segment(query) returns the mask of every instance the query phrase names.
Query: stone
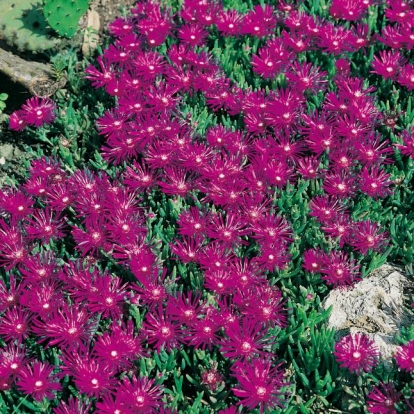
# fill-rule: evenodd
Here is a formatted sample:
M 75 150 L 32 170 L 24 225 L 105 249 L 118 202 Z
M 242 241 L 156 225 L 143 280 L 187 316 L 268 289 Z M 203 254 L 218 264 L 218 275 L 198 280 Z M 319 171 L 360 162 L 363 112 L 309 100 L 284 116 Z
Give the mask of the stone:
M 99 14 L 94 10 L 88 10 L 86 28 L 84 32 L 84 37 L 82 47 L 82 54 L 85 56 L 91 56 L 96 49 L 99 43 L 100 18 Z
M 409 310 L 405 292 L 412 284 L 408 278 L 402 274 L 400 269 L 389 264 L 385 264 L 374 271 L 367 277 L 349 289 L 342 289 L 338 288 L 330 292 L 322 304 L 325 310 L 332 306 L 332 311 L 328 320 L 328 327 L 336 329 L 336 341 L 350 333 L 365 333 L 375 342 L 381 353 L 381 357 L 385 364 L 390 363 L 398 345 L 394 340 L 395 335 L 402 326 L 411 326 L 414 322 L 412 314 Z

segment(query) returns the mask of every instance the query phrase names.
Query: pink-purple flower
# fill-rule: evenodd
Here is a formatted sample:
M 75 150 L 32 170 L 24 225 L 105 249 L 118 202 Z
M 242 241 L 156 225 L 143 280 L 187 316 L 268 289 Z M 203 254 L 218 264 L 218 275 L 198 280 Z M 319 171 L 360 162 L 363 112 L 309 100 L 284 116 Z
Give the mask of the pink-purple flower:
M 251 410 L 258 407 L 261 414 L 270 410 L 283 408 L 286 395 L 285 387 L 289 384 L 285 381 L 284 372 L 280 364 L 273 366 L 270 360 L 255 359 L 251 361 L 241 362 L 234 363 L 232 367 L 233 375 L 239 383 L 232 390 L 236 396 L 241 399 L 239 403 Z
M 350 372 L 359 375 L 363 372 L 371 372 L 372 370 L 378 363 L 379 351 L 374 342 L 367 335 L 360 333 L 346 335 L 335 344 L 335 348 L 334 355 L 341 368 L 346 368 Z

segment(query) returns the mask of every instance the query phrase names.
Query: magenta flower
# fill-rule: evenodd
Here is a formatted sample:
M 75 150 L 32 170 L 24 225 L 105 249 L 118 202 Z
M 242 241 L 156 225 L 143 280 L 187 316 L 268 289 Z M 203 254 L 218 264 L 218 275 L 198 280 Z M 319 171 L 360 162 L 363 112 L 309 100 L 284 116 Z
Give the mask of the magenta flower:
M 171 26 L 171 12 L 168 10 L 162 12 L 160 4 L 150 3 L 137 3 L 135 9 L 131 9 L 132 13 L 138 17 L 136 25 L 142 35 L 146 37 L 147 42 L 149 46 L 154 47 L 161 45 L 163 43 L 170 32 Z
M 157 76 L 165 71 L 165 62 L 163 56 L 156 52 L 150 51 L 146 52 L 142 52 L 137 55 L 133 61 L 133 65 L 136 71 L 137 75 L 141 76 L 145 80 L 149 81 L 153 81 Z
M 24 286 L 22 283 L 17 284 L 16 276 L 10 274 L 9 289 L 4 282 L 0 278 L 0 312 L 4 312 L 5 310 L 13 307 L 17 305 L 20 301 L 21 296 L 25 293 Z
M 114 20 L 110 23 L 108 25 L 108 29 L 110 33 L 117 37 L 123 37 L 133 32 L 134 26 L 134 24 L 131 18 L 127 18 L 119 17 Z
M 158 180 L 158 173 L 154 170 L 146 165 L 144 161 L 140 163 L 133 161 L 133 167 L 127 166 L 124 176 L 123 184 L 131 188 L 140 192 L 148 192 L 151 188 L 155 186 Z
M 268 244 L 265 243 L 260 246 L 261 254 L 253 259 L 255 265 L 262 271 L 267 271 L 272 272 L 286 268 L 291 259 L 291 255 L 289 252 L 287 244 L 285 242 L 276 240 L 274 243 Z
M 344 337 L 338 342 L 335 345 L 334 355 L 341 368 L 345 368 L 349 370 L 349 372 L 360 375 L 362 371 L 371 372 L 378 362 L 379 352 L 373 341 L 367 336 L 364 334 L 358 333 L 353 335 L 351 334 Z
M 102 216 L 98 217 L 88 218 L 85 222 L 86 231 L 83 230 L 77 227 L 74 227 L 71 232 L 74 239 L 77 245 L 76 248 L 82 255 L 82 256 L 86 256 L 87 254 L 96 255 L 100 249 L 109 250 L 109 244 L 107 240 L 107 230 Z
M 370 72 L 377 74 L 381 76 L 385 79 L 391 79 L 395 80 L 404 62 L 404 60 L 399 51 L 379 51 L 380 57 L 374 56 L 374 59 L 371 65 L 374 70 Z
M 205 272 L 204 277 L 204 286 L 206 290 L 212 291 L 221 296 L 230 294 L 234 289 L 234 280 L 232 274 L 222 269 L 217 269 L 212 271 L 212 270 Z
M 150 167 L 154 169 L 159 168 L 165 168 L 165 167 L 173 164 L 173 160 L 176 156 L 176 152 L 172 149 L 171 145 L 167 145 L 165 142 L 161 141 L 162 142 L 156 142 L 146 147 L 145 154 L 144 152 L 145 157 L 145 161 Z
M 242 321 L 231 324 L 225 329 L 226 338 L 221 341 L 220 348 L 220 352 L 227 358 L 241 360 L 250 359 L 256 357 L 262 357 L 266 355 L 264 349 L 272 338 L 268 336 L 267 329 L 264 329 L 262 324 L 258 321 L 248 317 L 245 317 Z
M 180 147 L 178 154 L 179 160 L 184 168 L 190 170 L 197 171 L 197 172 L 204 169 L 212 159 L 214 154 L 213 149 L 208 147 L 205 143 L 187 143 Z
M 182 43 L 191 45 L 192 46 L 204 46 L 209 34 L 203 27 L 202 25 L 198 24 L 191 24 L 189 25 L 184 25 L 179 29 L 178 33 L 178 37 Z
M 11 216 L 18 219 L 25 217 L 33 211 L 32 208 L 34 202 L 33 198 L 23 192 L 21 189 L 19 190 L 12 188 L 5 187 L 0 193 L 0 207 L 1 211 L 7 213 Z
M 111 334 L 107 332 L 97 338 L 92 353 L 93 357 L 104 366 L 107 366 L 114 371 L 130 369 L 132 365 L 132 361 L 137 353 L 136 345 L 138 345 L 138 339 L 131 344 L 131 342 L 126 340 L 120 335 L 113 331 Z
M 214 315 L 210 317 L 208 316 L 202 319 L 198 319 L 191 325 L 187 334 L 186 341 L 189 345 L 193 346 L 197 349 L 203 349 L 203 350 L 207 348 L 211 350 L 213 346 L 218 344 L 219 340 L 218 332 L 220 328 L 220 321 Z
M 51 240 L 59 240 L 65 236 L 64 227 L 65 229 L 65 223 L 59 214 L 54 214 L 48 207 L 43 210 L 37 209 L 25 221 L 25 229 L 29 239 L 40 239 L 44 244 L 49 244 Z
M 52 251 L 48 250 L 49 251 L 43 251 L 40 253 L 33 254 L 27 257 L 19 267 L 19 271 L 22 273 L 24 282 L 27 283 L 32 283 L 36 285 L 41 282 L 46 282 L 53 276 L 55 276 L 57 269 L 56 259 Z
M 336 73 L 338 77 L 348 77 L 350 74 L 350 63 L 348 60 L 341 58 L 339 58 L 335 63 Z
M 21 110 L 17 110 L 12 113 L 9 118 L 9 128 L 15 131 L 22 131 L 26 128 L 27 124 L 27 123 L 24 118 L 25 111 Z
M 55 397 L 54 392 L 59 391 L 62 389 L 61 385 L 57 382 L 56 377 L 52 376 L 52 372 L 55 368 L 53 366 L 46 363 L 35 362 L 32 364 L 27 366 L 20 371 L 18 375 L 17 387 L 25 394 L 33 397 L 37 401 L 41 401 L 45 398 L 52 401 Z
M 65 401 L 60 401 L 59 406 L 53 410 L 54 414 L 86 414 L 90 413 L 90 410 L 92 403 L 84 403 L 70 395 L 68 403 L 63 402 Z
M 194 189 L 194 175 L 190 173 L 189 174 L 187 169 L 178 167 L 165 167 L 165 181 L 159 181 L 158 184 L 162 192 L 169 195 L 174 196 L 180 196 L 185 198 L 190 191 Z
M 73 380 L 80 392 L 85 394 L 90 397 L 98 397 L 107 393 L 115 389 L 117 381 L 114 377 L 114 371 L 109 367 L 96 359 L 90 357 L 88 353 L 76 351 L 73 354 L 65 353 L 62 358 L 64 365 L 62 368 L 63 373 L 71 375 Z
M 115 400 L 115 402 L 111 395 L 102 395 L 101 400 L 96 403 L 96 407 L 97 411 L 101 414 L 115 414 L 113 413 L 132 414 L 136 412 L 125 408 L 125 404 L 121 401 Z
M 331 196 L 341 198 L 347 198 L 352 197 L 355 193 L 356 189 L 355 178 L 350 174 L 343 171 L 339 173 L 334 173 L 334 172 L 326 174 L 323 186 L 324 190 Z
M 209 26 L 215 23 L 217 14 L 222 8 L 221 4 L 214 2 L 208 2 L 198 3 L 194 1 L 185 0 L 183 6 L 180 12 L 180 16 L 184 21 L 191 22 L 197 21 L 205 26 Z
M 392 162 L 389 156 L 393 154 L 394 152 L 393 148 L 389 146 L 389 140 L 380 140 L 380 137 L 377 136 L 376 138 L 374 134 L 368 134 L 365 140 L 359 141 L 355 143 L 356 156 L 359 162 L 363 164 L 367 167 L 381 166 L 379 164 L 388 164 Z
M 234 301 L 240 308 L 241 314 L 248 315 L 257 321 L 272 327 L 277 326 L 284 328 L 287 324 L 287 313 L 284 305 L 286 301 L 283 298 L 282 293 L 277 287 L 270 287 L 265 285 L 261 286 L 254 286 L 246 292 L 239 292 L 234 296 Z
M 414 159 L 414 129 L 412 130 L 406 130 L 402 132 L 402 135 L 403 145 L 399 144 L 394 144 L 401 152 L 403 154 L 410 157 L 410 158 Z
M 388 244 L 388 232 L 380 232 L 380 226 L 378 223 L 374 223 L 369 220 L 358 222 L 354 223 L 352 235 L 349 240 L 348 243 L 353 246 L 356 250 L 362 254 L 366 254 L 370 250 L 379 251 Z
M 337 199 L 329 197 L 325 195 L 323 196 L 318 196 L 313 198 L 310 203 L 310 207 L 311 211 L 310 215 L 316 218 L 319 222 L 323 223 L 327 223 L 345 212 L 345 208 L 343 204 Z
M 124 378 L 123 382 L 119 386 L 117 392 L 117 399 L 123 402 L 125 407 L 135 414 L 155 414 L 159 412 L 159 409 L 163 407 L 162 396 L 162 390 L 160 386 L 154 384 L 154 380 L 151 380 L 146 377 L 137 378 L 134 375 L 131 380 L 128 378 Z
M 241 35 L 244 22 L 244 17 L 235 10 L 229 10 L 227 11 L 220 11 L 217 16 L 216 21 L 217 28 L 222 36 L 236 36 Z
M 20 345 L 9 344 L 7 348 L 1 349 L 0 364 L 0 377 L 11 377 L 13 378 L 18 375 L 21 371 L 31 360 L 27 357 L 27 353 L 24 347 Z
M 369 170 L 365 167 L 360 173 L 359 184 L 360 190 L 365 194 L 375 199 L 379 198 L 383 198 L 393 193 L 393 190 L 389 187 L 394 183 L 390 179 L 390 174 L 385 173 L 385 171 L 378 168 L 380 167 L 374 167 Z
M 414 89 L 414 65 L 412 64 L 408 64 L 402 67 L 397 80 L 399 84 L 407 88 L 408 91 L 413 91 Z
M 344 244 L 348 242 L 353 229 L 352 222 L 348 215 L 344 214 L 337 217 L 333 220 L 321 227 L 325 234 L 330 237 L 336 238 L 339 242 L 339 247 L 342 248 Z
M 108 110 L 102 117 L 97 120 L 97 126 L 101 134 L 107 135 L 109 137 L 116 136 L 117 134 L 121 134 L 124 130 L 126 126 L 127 119 L 125 115 L 116 110 Z
M 205 305 L 201 300 L 201 292 L 195 293 L 192 291 L 184 293 L 177 292 L 177 297 L 170 297 L 168 301 L 166 310 L 171 319 L 181 324 L 191 325 L 198 317 L 201 313 Z
M 19 306 L 14 306 L 13 308 L 7 309 L 0 319 L 0 333 L 5 341 L 10 342 L 17 340 L 20 344 L 28 337 L 31 327 L 32 314 L 26 310 Z
M 157 312 L 148 312 L 143 323 L 143 334 L 147 336 L 148 343 L 154 347 L 159 353 L 163 349 L 170 350 L 178 347 L 181 340 L 181 332 L 180 327 L 177 323 L 172 321 L 170 315 L 163 313 L 162 309 L 158 308 Z
M 286 131 L 293 129 L 302 111 L 303 98 L 299 92 L 292 88 L 281 89 L 281 88 L 270 94 L 268 104 L 266 108 L 266 119 L 269 125 L 275 129 L 282 129 Z
M 91 316 L 83 309 L 75 305 L 69 306 L 65 303 L 60 308 L 54 309 L 48 317 L 43 320 L 35 320 L 33 330 L 35 334 L 41 337 L 40 342 L 45 342 L 49 341 L 47 346 L 55 346 L 55 345 L 72 348 L 72 347 L 86 343 L 90 340 L 96 327 L 96 322 L 90 319 Z
M 266 214 L 261 217 L 253 224 L 249 227 L 253 233 L 253 238 L 257 240 L 258 243 L 263 244 L 268 244 L 281 242 L 286 243 L 292 242 L 292 231 L 291 226 L 285 218 L 281 216 L 273 214 Z
M 202 269 L 206 271 L 209 270 L 214 270 L 218 268 L 225 268 L 229 264 L 233 257 L 232 252 L 221 244 L 212 242 L 203 247 L 203 248 L 198 261 Z
M 320 178 L 323 171 L 319 168 L 320 166 L 320 161 L 316 157 L 313 156 L 309 157 L 304 157 L 298 160 L 297 173 L 301 175 L 304 179 L 311 180 L 318 178 Z
M 387 7 L 385 10 L 385 16 L 388 20 L 392 22 L 403 23 L 411 21 L 413 15 L 412 13 L 412 9 L 410 9 L 410 3 L 405 1 L 393 0 L 387 0 Z
M 349 21 L 358 21 L 362 19 L 365 15 L 368 9 L 369 2 L 367 2 L 356 0 L 333 0 L 329 9 L 329 12 L 332 17 L 336 19 L 343 19 Z
M 258 37 L 262 37 L 273 34 L 276 28 L 277 21 L 275 15 L 274 10 L 268 3 L 263 5 L 256 5 L 253 10 L 250 10 L 243 20 L 242 25 L 242 32 L 249 35 Z
M 121 244 L 125 244 L 134 240 L 137 235 L 146 236 L 147 230 L 142 215 L 137 212 L 126 212 L 115 207 L 111 214 L 107 216 L 108 220 L 106 224 L 109 234 L 109 240 L 114 243 Z
M 90 64 L 88 66 L 85 70 L 86 75 L 85 78 L 91 81 L 94 88 L 99 88 L 103 87 L 107 85 L 115 78 L 116 74 L 115 70 L 111 68 L 109 62 L 104 62 L 102 56 L 97 56 L 97 60 L 101 69 L 101 72 L 96 68 Z
M 324 90 L 327 81 L 325 78 L 327 74 L 318 67 L 313 66 L 311 63 L 299 63 L 298 61 L 294 61 L 290 67 L 289 72 L 285 75 L 291 86 L 301 92 L 308 91 L 313 93 L 317 93 L 321 90 Z
M 92 314 L 100 314 L 103 319 L 110 318 L 116 320 L 120 319 L 122 311 L 122 307 L 125 302 L 127 294 L 126 287 L 127 289 L 127 284 L 121 285 L 122 281 L 120 277 L 112 277 L 109 273 L 105 273 L 96 277 L 90 291 L 86 293 L 86 298 L 87 302 L 86 307 L 90 310 Z
M 396 391 L 392 383 L 385 384 L 381 382 L 378 387 L 374 387 L 368 395 L 367 398 L 367 409 L 369 413 L 378 414 L 397 414 L 397 410 L 395 406 L 400 399 L 401 393 Z
M 304 252 L 303 257 L 303 262 L 302 267 L 307 271 L 311 273 L 318 273 L 327 259 L 327 256 L 323 250 L 317 249 L 309 249 Z
M 21 264 L 25 261 L 29 253 L 27 242 L 23 237 L 21 233 L 13 233 L 13 228 L 10 232 L 6 230 L 3 232 L 0 228 L 0 239 L 3 244 L 1 245 L 0 250 L 0 265 L 5 267 L 6 272 Z M 0 227 L 3 227 L 1 220 L 0 222 Z
M 224 217 L 220 212 L 219 214 L 210 216 L 210 222 L 206 230 L 207 236 L 227 247 L 237 247 L 248 243 L 241 238 L 249 233 L 244 222 L 239 215 L 233 213 L 229 213 Z
M 396 353 L 395 358 L 399 367 L 404 370 L 410 372 L 414 372 L 414 340 L 411 340 L 406 344 L 398 348 L 397 355 Z
M 178 223 L 179 227 L 178 232 L 183 236 L 194 236 L 201 235 L 205 234 L 207 227 L 208 218 L 203 215 L 197 207 L 190 207 L 187 211 L 183 211 L 178 217 Z
M 221 410 L 217 413 L 220 414 L 237 414 L 238 409 L 237 408 L 236 406 L 230 406 L 232 407 L 228 407 L 223 410 Z
M 47 318 L 48 315 L 59 306 L 63 303 L 63 297 L 61 288 L 56 281 L 47 282 L 45 283 L 40 283 L 33 285 L 25 285 L 29 288 L 23 292 L 21 299 L 21 304 L 23 305 L 32 312 L 43 318 Z
M 146 97 L 147 105 L 151 106 L 154 111 L 159 112 L 168 112 L 172 110 L 177 106 L 179 99 L 177 96 L 173 97 L 177 92 L 177 88 L 168 83 L 164 82 L 159 84 L 155 87 L 150 87 L 149 91 L 147 91 Z
M 34 126 L 39 127 L 45 124 L 50 124 L 56 117 L 55 113 L 56 107 L 55 103 L 49 98 L 42 98 L 34 97 L 27 100 L 26 104 L 22 105 L 22 111 L 21 115 L 25 123 Z
M 274 409 L 281 409 L 284 407 L 285 393 L 284 388 L 289 384 L 284 381 L 284 372 L 281 368 L 282 363 L 273 367 L 270 361 L 256 359 L 249 362 L 236 362 L 232 367 L 233 375 L 239 383 L 237 388 L 232 388 L 235 395 L 242 400 L 237 404 L 247 407 L 250 411 L 259 406 L 260 412 L 262 414 Z
M 353 37 L 354 37 L 351 31 L 342 26 L 336 26 L 331 23 L 326 23 L 320 30 L 318 34 L 318 46 L 324 51 L 329 54 L 338 55 L 347 51 L 351 51 L 351 46 Z
M 166 289 L 163 283 L 156 280 L 152 280 L 150 278 L 146 281 L 142 281 L 142 288 L 139 284 L 134 284 L 131 286 L 138 294 L 142 303 L 148 305 L 150 310 L 152 310 L 157 306 L 161 306 L 167 300 L 168 296 Z M 138 274 L 135 272 L 133 273 L 136 275 Z
M 263 282 L 265 278 L 256 265 L 255 266 L 254 260 L 249 261 L 248 259 L 244 258 L 235 258 L 229 265 L 229 270 L 236 285 L 239 290 L 245 291 L 252 286 L 259 285 Z
M 254 72 L 258 74 L 264 78 L 264 79 L 271 78 L 275 77 L 282 69 L 281 65 L 272 55 L 269 48 L 265 47 L 258 50 L 258 55 L 253 55 L 251 62 L 252 67 Z M 252 114 L 248 114 L 251 116 Z
M 322 279 L 326 281 L 326 283 L 335 287 L 344 287 L 348 285 L 352 285 L 359 280 L 358 273 L 358 266 L 354 260 L 349 260 L 348 256 L 345 252 L 341 251 L 332 251 L 327 258 L 321 270 L 322 275 Z
M 104 51 L 104 57 L 110 64 L 115 62 L 116 66 L 117 66 L 121 68 L 125 68 L 126 64 L 130 59 L 130 51 L 127 50 L 118 46 L 118 47 L 112 44 Z M 106 90 L 109 94 L 108 88 L 109 84 Z

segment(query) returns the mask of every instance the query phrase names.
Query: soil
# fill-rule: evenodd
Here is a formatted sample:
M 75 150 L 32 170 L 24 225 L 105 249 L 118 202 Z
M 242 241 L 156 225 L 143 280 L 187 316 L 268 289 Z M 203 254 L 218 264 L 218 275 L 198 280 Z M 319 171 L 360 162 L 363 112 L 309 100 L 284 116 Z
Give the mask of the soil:
M 136 0 L 93 0 L 91 3 L 90 8 L 97 11 L 100 17 L 101 34 L 104 32 L 108 24 L 112 21 L 118 16 L 129 10 L 136 2 Z

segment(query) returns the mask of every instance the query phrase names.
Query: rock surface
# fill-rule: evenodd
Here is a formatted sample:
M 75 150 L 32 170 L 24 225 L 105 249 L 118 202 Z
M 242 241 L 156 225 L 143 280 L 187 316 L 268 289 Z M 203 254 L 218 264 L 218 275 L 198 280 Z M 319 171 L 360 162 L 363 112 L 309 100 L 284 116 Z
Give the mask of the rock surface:
M 386 264 L 373 272 L 367 277 L 350 289 L 336 289 L 330 292 L 322 304 L 325 309 L 333 307 L 331 314 L 328 321 L 328 326 L 335 329 L 337 341 L 346 334 L 359 332 L 364 333 L 374 340 L 380 350 L 382 359 L 386 362 L 390 362 L 396 350 L 397 345 L 394 341 L 394 336 L 402 326 L 408 326 L 414 323 L 413 318 L 407 310 L 407 299 L 404 294 L 406 290 L 412 283 L 407 277 L 402 274 L 399 268 Z

